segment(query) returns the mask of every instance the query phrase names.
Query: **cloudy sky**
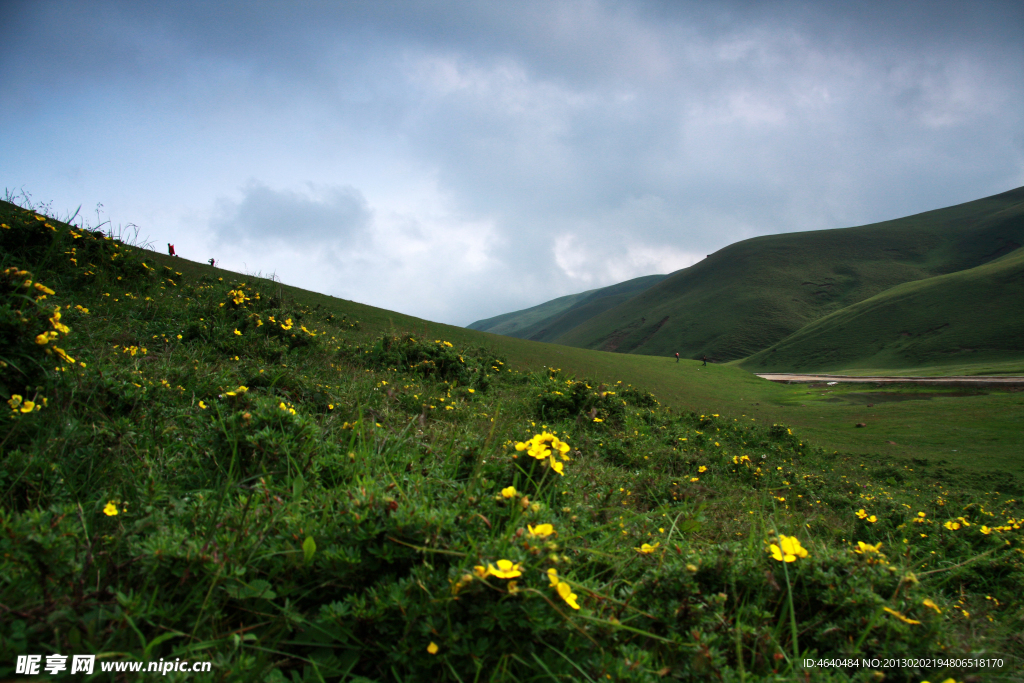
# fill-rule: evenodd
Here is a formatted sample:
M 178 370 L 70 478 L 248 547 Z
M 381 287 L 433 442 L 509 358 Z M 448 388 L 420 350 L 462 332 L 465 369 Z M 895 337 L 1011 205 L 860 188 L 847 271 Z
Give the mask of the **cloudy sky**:
M 442 322 L 461 324 L 640 275 L 676 271 L 733 242 L 762 234 L 860 225 L 960 203 L 1024 185 L 1024 2 L 686 2 L 596 1 L 138 2 L 0 0 L 0 180 L 9 191 L 28 193 L 63 217 L 81 204 L 84 217 L 130 223 L 161 250 L 172 241 L 181 256 L 247 273 L 276 273 L 286 283 Z

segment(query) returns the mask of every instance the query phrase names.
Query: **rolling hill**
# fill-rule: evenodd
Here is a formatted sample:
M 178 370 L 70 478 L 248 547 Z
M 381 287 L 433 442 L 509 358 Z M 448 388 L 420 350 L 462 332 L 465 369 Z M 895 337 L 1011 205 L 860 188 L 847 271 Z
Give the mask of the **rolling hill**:
M 467 327 L 471 329 L 536 341 L 551 341 L 589 319 L 620 304 L 665 279 L 668 275 L 651 275 L 632 279 L 621 283 L 572 295 L 563 296 L 530 308 L 474 322 Z
M 720 362 L 743 359 L 779 343 L 806 326 L 900 285 L 977 268 L 1019 249 L 1024 240 L 1024 187 L 993 196 L 951 207 L 866 226 L 757 237 L 728 246 L 695 265 L 679 271 L 606 310 L 586 309 L 583 300 L 575 303 L 576 316 L 568 319 L 569 309 L 558 316 L 576 325 L 554 336 L 544 335 L 543 340 L 576 347 L 649 355 L 671 355 L 677 351 L 689 358 L 705 355 Z M 956 335 L 940 334 L 932 345 L 918 345 L 918 351 L 903 357 L 935 360 L 937 356 L 955 357 L 943 343 L 960 344 Z M 936 297 L 932 310 L 938 325 L 954 317 L 959 296 Z M 981 270 L 965 281 L 978 288 L 998 271 Z M 1003 285 L 1013 288 L 1002 300 L 1023 295 L 1019 281 L 1011 280 Z M 886 310 L 889 315 L 904 315 L 894 303 L 905 299 L 891 299 Z M 1024 315 L 1020 306 L 1008 307 L 1006 314 L 1018 317 Z M 936 293 L 961 281 L 939 283 Z M 1012 344 L 996 354 L 1017 353 Z M 849 352 L 838 356 L 859 363 Z
M 807 372 L 855 368 L 904 368 L 928 364 L 944 357 L 949 363 L 994 362 L 1024 357 L 1024 317 L 1018 313 L 1024 305 L 1024 248 L 1019 248 L 1009 254 L 978 267 L 921 280 L 904 283 L 810 323 L 792 335 L 741 362 L 740 366 L 758 373 L 782 368 Z

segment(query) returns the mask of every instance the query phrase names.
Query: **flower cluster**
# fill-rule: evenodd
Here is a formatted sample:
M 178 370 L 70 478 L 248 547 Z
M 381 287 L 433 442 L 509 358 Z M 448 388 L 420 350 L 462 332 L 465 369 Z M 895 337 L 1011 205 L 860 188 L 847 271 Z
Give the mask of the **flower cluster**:
M 567 454 L 570 449 L 568 444 L 558 439 L 554 434 L 545 432 L 537 435 L 526 442 L 517 443 L 515 447 L 518 452 L 526 451 L 528 455 L 540 461 L 547 460 L 550 467 L 560 475 L 564 477 L 564 468 L 562 460 L 566 461 L 570 459 Z M 561 460 L 557 459 L 560 455 Z
M 881 551 L 882 542 L 873 545 L 859 541 L 857 543 L 858 547 L 852 550 L 855 553 L 864 556 L 869 564 L 886 564 L 887 559 Z
M 877 522 L 877 517 L 874 515 L 870 515 L 864 510 L 866 509 L 860 508 L 856 514 L 857 517 L 869 523 L 873 524 Z
M 39 402 L 27 399 L 18 394 L 12 394 L 10 399 L 7 402 L 11 408 L 12 413 L 29 413 L 39 410 L 46 405 L 46 398 L 41 398 Z

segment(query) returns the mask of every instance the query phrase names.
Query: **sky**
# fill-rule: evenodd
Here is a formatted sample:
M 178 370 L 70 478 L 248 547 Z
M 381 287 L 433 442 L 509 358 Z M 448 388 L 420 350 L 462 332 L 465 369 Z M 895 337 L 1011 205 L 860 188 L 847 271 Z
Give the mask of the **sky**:
M 1024 185 L 1024 2 L 862 2 L 568 1 L 162 2 L 0 0 L 0 177 L 5 189 L 64 218 L 80 207 L 79 220 L 121 228 L 163 251 L 172 242 L 180 256 L 248 274 L 273 274 L 287 284 L 457 326 L 638 276 L 677 271 L 734 242 L 761 235 L 862 225 L 962 203 Z

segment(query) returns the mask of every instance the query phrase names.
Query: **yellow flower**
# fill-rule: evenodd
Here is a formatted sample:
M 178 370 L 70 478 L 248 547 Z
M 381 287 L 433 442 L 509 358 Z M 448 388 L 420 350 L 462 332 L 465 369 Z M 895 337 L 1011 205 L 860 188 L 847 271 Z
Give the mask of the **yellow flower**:
M 580 608 L 576 600 L 577 596 L 571 592 L 571 587 L 567 582 L 560 581 L 557 585 L 556 589 L 562 599 L 572 608 L 578 610 Z
M 934 610 L 939 614 L 943 613 L 936 603 L 929 598 L 927 598 L 921 603 L 925 606 L 930 608 Z
M 497 561 L 497 568 L 489 563 L 487 569 L 487 575 L 494 576 L 498 578 L 513 578 L 521 576 L 520 564 L 514 564 L 509 560 L 502 559 Z
M 426 649 L 429 654 L 434 655 L 439 651 L 438 645 L 432 641 L 429 644 Z
M 880 553 L 880 549 L 882 544 L 881 542 L 875 545 L 871 545 L 858 540 L 858 548 L 854 550 L 855 553 L 862 554 L 875 554 Z
M 872 524 L 877 522 L 877 517 L 874 515 L 870 515 L 872 516 L 867 517 L 865 521 Z
M 546 573 L 549 579 L 551 587 L 556 587 L 560 581 L 557 572 L 557 568 L 549 568 Z
M 533 527 L 532 525 L 528 525 L 528 531 L 531 536 L 541 538 L 545 538 L 554 533 L 553 525 L 546 523 Z
M 70 364 L 75 363 L 75 359 L 71 357 L 62 349 L 58 347 L 54 347 L 53 350 L 62 360 Z
M 115 516 L 120 513 L 114 501 L 108 501 L 102 512 L 108 516 Z
M 53 295 L 56 293 L 52 290 L 38 282 L 34 284 L 34 288 L 39 291 L 49 295 Z
M 242 332 L 236 329 L 234 329 L 234 334 L 240 336 L 242 336 Z
M 701 465 L 698 470 L 699 473 L 703 473 L 707 471 L 708 469 L 706 466 L 702 465 Z
M 949 530 L 958 530 L 961 526 L 959 522 L 951 521 L 947 521 L 943 526 Z
M 518 494 L 513 486 L 509 486 L 501 490 L 502 497 L 507 499 L 515 497 Z
M 652 545 L 645 543 L 640 547 L 633 549 L 642 554 L 649 554 L 653 553 L 660 544 L 660 542 L 656 542 L 656 543 Z
M 918 625 L 922 622 L 915 620 L 906 617 L 899 612 L 888 607 L 883 607 L 884 611 L 885 611 L 897 617 L 897 618 L 905 623 L 913 625 Z
M 779 545 L 771 544 L 769 551 L 774 559 L 778 561 L 791 562 L 795 561 L 799 557 L 804 558 L 808 557 L 808 552 L 801 545 L 798 539 L 794 536 L 790 536 L 780 535 L 780 541 Z
M 486 578 L 489 574 L 488 568 L 478 565 L 474 567 L 474 574 L 481 579 Z
M 205 403 L 201 400 L 200 400 L 198 404 L 200 408 L 205 410 L 207 407 Z

